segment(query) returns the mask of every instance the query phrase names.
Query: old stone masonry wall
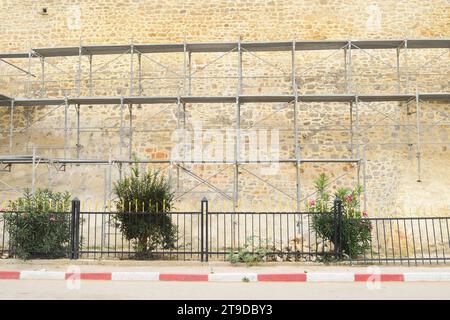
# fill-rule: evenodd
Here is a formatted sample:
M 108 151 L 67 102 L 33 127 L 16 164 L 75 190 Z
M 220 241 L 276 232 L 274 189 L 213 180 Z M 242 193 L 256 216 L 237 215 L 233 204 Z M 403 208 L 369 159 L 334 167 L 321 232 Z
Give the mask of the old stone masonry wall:
M 30 48 L 90 45 L 225 42 L 315 40 L 414 39 L 438 39 L 450 37 L 450 1 L 399 0 L 369 1 L 347 0 L 264 1 L 256 0 L 170 1 L 110 0 L 88 1 L 32 1 L 2 0 L 0 4 L 0 52 L 28 52 Z M 347 102 L 300 102 L 296 114 L 293 104 L 284 102 L 243 103 L 240 110 L 241 157 L 248 157 L 245 151 L 252 147 L 251 134 L 260 134 L 269 144 L 272 138 L 279 142 L 279 158 L 295 158 L 294 116 L 298 125 L 298 141 L 303 159 L 363 159 L 364 166 L 353 163 L 302 163 L 300 169 L 302 209 L 306 200 L 314 197 L 314 181 L 323 171 L 331 178 L 330 190 L 364 183 L 367 206 L 371 215 L 449 214 L 450 201 L 450 105 L 448 101 L 421 101 L 419 114 L 414 101 L 393 101 L 360 102 L 357 110 Z M 5 59 L 22 70 L 0 61 L 0 94 L 12 97 L 138 96 L 236 96 L 239 84 L 243 95 L 293 94 L 291 52 L 242 52 L 242 83 L 238 79 L 238 52 L 229 52 L 191 53 L 190 58 L 190 80 L 179 75 L 186 75 L 187 57 L 183 52 L 166 53 L 105 55 L 83 56 L 45 58 L 44 65 L 40 59 Z M 77 106 L 71 104 L 67 111 L 67 132 L 64 131 L 64 106 L 15 107 L 12 120 L 9 106 L 0 107 L 0 155 L 31 155 L 34 149 L 37 155 L 53 158 L 128 159 L 131 154 L 141 160 L 169 160 L 178 141 L 173 132 L 183 124 L 188 130 L 184 142 L 194 140 L 194 130 L 201 128 L 205 148 L 220 140 L 233 152 L 234 141 L 226 132 L 236 128 L 236 103 L 189 103 L 181 110 L 177 104 L 134 104 L 130 115 L 128 105 L 81 105 L 80 110 L 80 131 L 77 135 Z M 298 94 L 385 94 L 450 93 L 450 49 L 367 49 L 338 50 L 302 50 L 295 53 L 295 78 Z M 177 199 L 176 210 L 198 210 L 201 198 L 206 195 L 210 201 L 210 210 L 233 210 L 235 172 L 233 164 L 185 164 L 183 169 L 164 163 L 141 165 L 164 170 L 172 180 Z M 296 163 L 280 163 L 275 165 L 247 164 L 238 167 L 238 210 L 292 211 L 296 209 Z M 88 206 L 102 208 L 112 197 L 111 184 L 129 171 L 129 165 L 68 165 L 64 168 L 50 164 L 38 164 L 35 171 L 35 186 L 69 191 Z M 21 189 L 32 184 L 32 165 L 22 164 L 0 172 L 0 202 L 17 197 Z M 417 162 L 417 142 L 420 138 L 420 167 Z

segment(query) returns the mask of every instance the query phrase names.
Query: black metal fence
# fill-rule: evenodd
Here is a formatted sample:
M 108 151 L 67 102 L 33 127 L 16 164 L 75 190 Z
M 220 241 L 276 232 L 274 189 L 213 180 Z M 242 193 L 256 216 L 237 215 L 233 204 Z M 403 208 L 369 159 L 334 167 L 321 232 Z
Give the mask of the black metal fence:
M 51 213 L 63 215 L 70 220 L 70 240 L 67 244 L 67 257 L 74 259 L 82 258 L 105 259 L 132 259 L 137 257 L 136 244 L 135 240 L 127 240 L 117 221 L 117 215 L 129 214 L 136 216 L 170 217 L 167 221 L 176 227 L 175 241 L 170 248 L 159 247 L 151 251 L 151 259 L 200 260 L 227 260 L 231 252 L 245 251 L 249 254 L 263 253 L 263 261 L 321 261 L 334 258 L 355 263 L 429 264 L 436 263 L 446 263 L 450 258 L 450 250 L 449 217 L 424 217 L 362 218 L 363 222 L 370 225 L 369 246 L 357 255 L 344 249 L 342 242 L 347 241 L 343 234 L 345 228 L 343 223 L 354 223 L 343 215 L 340 202 L 336 201 L 332 212 L 321 213 L 307 212 L 209 212 L 207 200 L 202 201 L 200 211 L 196 212 L 125 213 L 113 212 L 81 212 L 79 200 L 73 200 L 71 213 Z M 17 253 L 9 241 L 10 237 L 4 219 L 0 217 L 0 252 L 3 257 L 14 257 Z M 331 235 L 327 238 L 316 233 L 313 223 L 320 215 L 331 219 Z M 361 219 L 355 219 L 355 223 L 360 223 Z

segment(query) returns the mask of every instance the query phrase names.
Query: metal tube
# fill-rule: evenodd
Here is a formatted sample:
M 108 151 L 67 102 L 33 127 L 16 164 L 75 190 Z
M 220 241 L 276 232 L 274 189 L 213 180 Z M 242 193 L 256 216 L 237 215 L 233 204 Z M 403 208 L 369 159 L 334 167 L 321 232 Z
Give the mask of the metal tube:
M 366 145 L 364 145 L 363 150 L 363 187 L 364 205 L 364 211 L 367 211 L 367 197 L 366 184 L 367 166 L 366 147 Z
M 396 49 L 396 53 L 397 71 L 397 78 L 398 82 L 397 87 L 398 85 L 397 91 L 400 95 L 401 89 L 401 82 L 400 65 L 400 49 L 398 48 Z
M 80 156 L 80 151 L 81 147 L 80 140 L 80 105 L 77 105 L 76 109 L 77 115 L 77 141 L 76 145 L 77 153 L 77 157 L 79 160 Z
M 183 94 L 186 95 L 187 93 L 186 88 L 187 72 L 186 60 L 187 47 L 186 42 L 184 39 L 183 46 Z
M 89 95 L 92 96 L 93 92 L 93 83 L 92 66 L 92 55 L 90 55 L 88 56 L 89 62 Z
M 133 96 L 133 90 L 134 72 L 134 46 L 132 41 L 131 45 L 130 54 L 130 89 L 129 87 L 130 96 Z
M 405 83 L 405 93 L 408 93 L 409 85 L 409 74 L 408 57 L 408 40 L 406 40 L 404 41 L 405 57 L 405 64 L 404 68 L 406 76 Z
M 354 103 L 350 102 L 350 110 L 349 114 L 350 118 L 350 136 L 351 152 L 353 158 L 354 156 L 354 143 L 353 138 L 354 140 L 353 131 L 353 104 Z
M 192 66 L 191 51 L 188 51 L 188 95 L 191 95 L 191 77 L 192 69 L 191 71 Z
M 42 98 L 45 94 L 45 59 L 44 57 L 40 57 L 41 65 L 41 90 L 40 94 Z
M 81 76 L 82 72 L 81 67 L 82 60 L 81 62 L 82 52 L 81 40 L 80 38 L 79 52 L 78 57 L 78 61 L 77 78 L 77 96 L 80 96 L 81 94 Z
M 9 135 L 9 152 L 12 156 L 13 152 L 12 153 L 13 146 L 13 138 L 14 122 L 13 124 L 14 116 L 14 99 L 11 100 L 10 111 L 10 116 Z
M 133 147 L 132 149 L 133 137 L 133 127 L 132 118 L 133 112 L 132 114 L 133 106 L 131 103 L 129 106 L 129 158 L 131 161 L 132 157 L 132 153 Z
M 32 55 L 31 46 L 30 46 L 28 54 L 28 66 L 27 83 L 27 97 L 31 98 L 31 59 Z
M 354 132 L 355 132 L 354 136 L 356 136 L 356 158 L 359 159 L 360 157 L 360 145 L 359 126 L 359 99 L 357 95 L 355 98 L 355 121 Z
M 120 122 L 119 137 L 120 141 L 119 145 L 119 152 L 121 158 L 122 156 L 122 150 L 124 141 L 123 140 L 123 134 L 124 116 L 124 100 L 122 96 L 121 95 L 120 102 Z
M 35 166 L 36 160 L 36 148 L 37 147 L 33 146 L 32 164 L 32 189 L 31 187 L 32 193 L 33 198 L 35 194 L 35 176 L 36 164 Z
M 344 79 L 347 92 L 348 94 L 348 75 L 347 58 L 347 47 L 344 47 Z
M 67 97 L 65 97 L 65 101 L 64 116 L 64 159 L 68 158 L 67 157 L 67 149 L 68 131 L 68 106 L 69 108 Z
M 141 53 L 138 53 L 138 88 L 139 96 L 142 96 L 143 89 L 142 84 L 142 58 Z
M 418 177 L 417 182 L 421 182 L 421 155 L 420 126 L 420 106 L 418 89 L 416 89 L 416 126 L 417 136 L 416 151 L 417 163 Z
M 297 212 L 300 212 L 300 208 L 301 202 L 300 204 L 301 195 L 300 190 L 301 192 L 300 185 L 300 163 L 299 154 L 298 131 L 298 125 L 297 121 L 298 113 L 298 91 L 296 81 L 296 67 L 295 52 L 296 48 L 295 43 L 295 39 L 292 43 L 292 59 L 291 63 L 292 73 L 292 86 L 294 97 L 295 97 L 294 102 L 294 113 L 293 117 L 294 117 L 293 121 L 294 129 L 294 148 L 296 163 L 295 162 L 296 174 L 296 206 Z
M 238 78 L 238 82 L 236 100 L 236 112 L 235 116 L 236 120 L 235 127 L 235 166 L 234 171 L 235 169 L 234 180 L 234 208 L 236 209 L 238 207 L 239 195 L 238 197 L 239 192 L 238 183 L 238 177 L 239 173 L 238 168 L 238 164 L 240 160 L 240 97 L 242 86 L 242 55 L 240 38 L 239 37 L 238 46 L 238 72 L 237 76 Z
M 349 47 L 348 52 L 349 57 L 348 58 L 349 63 L 348 68 L 348 93 L 352 93 L 353 92 L 352 81 L 352 43 L 350 40 L 348 46 Z

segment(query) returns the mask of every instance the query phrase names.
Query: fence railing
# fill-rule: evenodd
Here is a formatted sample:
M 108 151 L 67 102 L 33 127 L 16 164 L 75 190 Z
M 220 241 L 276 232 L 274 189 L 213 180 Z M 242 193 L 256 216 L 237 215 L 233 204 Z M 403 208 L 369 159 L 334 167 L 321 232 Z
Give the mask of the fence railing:
M 342 204 L 338 198 L 332 211 L 323 213 L 311 212 L 212 212 L 208 210 L 208 201 L 204 199 L 198 212 L 161 212 L 157 213 L 131 212 L 80 212 L 80 201 L 76 199 L 72 201 L 72 210 L 68 213 L 50 213 L 64 216 L 70 223 L 70 239 L 66 245 L 67 257 L 73 259 L 84 258 L 103 259 L 129 259 L 140 258 L 136 249 L 137 241 L 127 239 L 119 222 L 120 215 L 128 215 L 130 219 L 136 218 L 136 224 L 146 219 L 165 219 L 163 223 L 170 224 L 175 227 L 174 241 L 170 247 L 158 246 L 153 249 L 147 259 L 196 260 L 204 261 L 215 260 L 227 260 L 230 254 L 244 251 L 248 254 L 263 253 L 264 261 L 321 261 L 333 259 L 355 263 L 373 263 L 418 264 L 445 263 L 450 259 L 450 240 L 449 217 L 395 217 L 354 219 L 346 217 L 342 209 Z M 351 247 L 342 242 L 361 241 L 344 234 L 349 225 L 363 223 L 369 227 L 368 246 L 358 253 L 351 252 Z M 15 257 L 17 252 L 10 240 L 11 236 L 0 212 L 0 252 L 3 257 Z M 318 233 L 314 223 L 324 216 L 329 222 L 330 232 L 327 237 Z M 23 213 L 15 212 L 18 216 Z

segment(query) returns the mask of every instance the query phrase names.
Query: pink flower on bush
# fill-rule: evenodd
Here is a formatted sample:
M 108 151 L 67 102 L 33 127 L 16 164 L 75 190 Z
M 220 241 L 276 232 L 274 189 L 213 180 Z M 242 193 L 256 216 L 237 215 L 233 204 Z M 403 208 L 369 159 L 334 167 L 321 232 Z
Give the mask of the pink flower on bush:
M 52 223 L 53 222 L 56 221 L 56 217 L 53 215 L 51 215 L 49 219 Z
M 310 199 L 309 201 L 309 205 L 312 206 L 316 205 L 314 204 L 316 203 L 314 199 Z
M 345 200 L 348 202 L 352 202 L 353 200 L 353 196 L 351 195 L 349 195 L 345 197 Z
M 365 219 L 366 217 L 367 219 L 368 215 L 367 211 L 363 211 L 363 212 L 362 214 Z

